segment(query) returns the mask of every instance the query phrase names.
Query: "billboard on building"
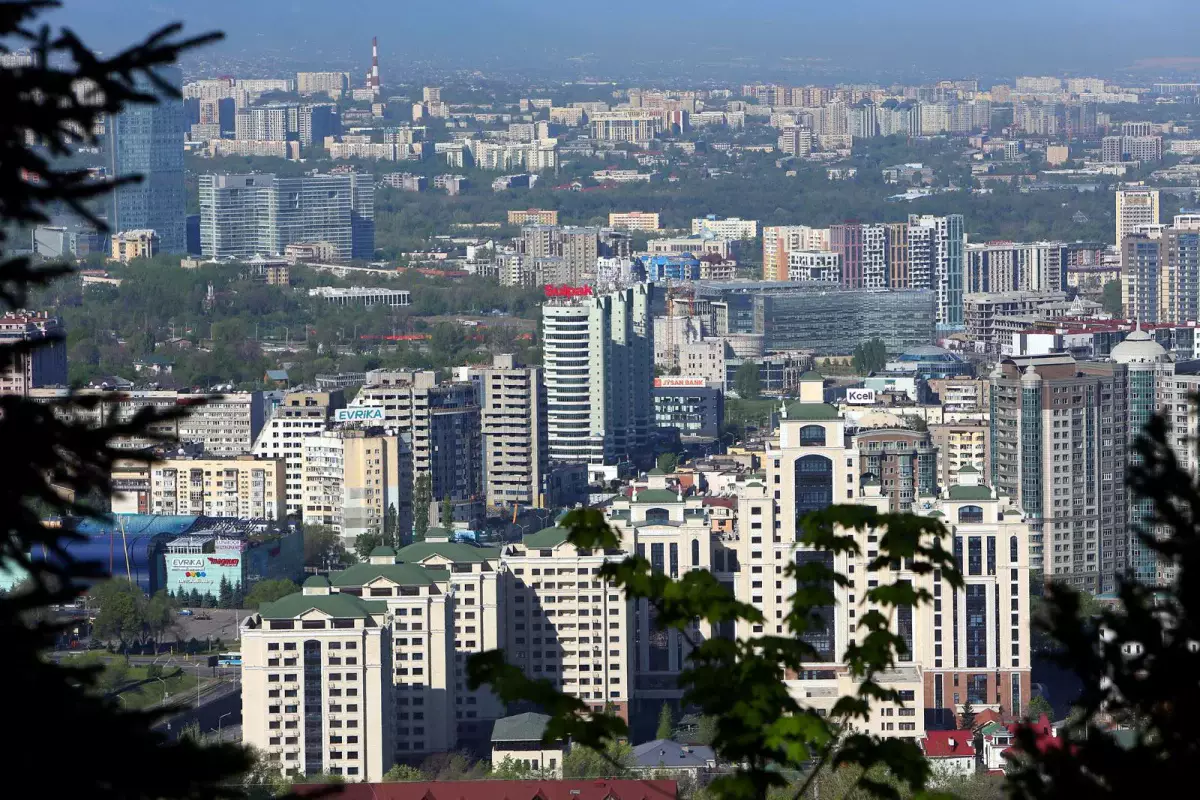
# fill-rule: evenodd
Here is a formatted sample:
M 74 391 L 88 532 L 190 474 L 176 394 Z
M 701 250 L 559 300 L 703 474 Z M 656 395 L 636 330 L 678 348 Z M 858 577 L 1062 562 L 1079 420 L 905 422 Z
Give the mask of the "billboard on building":
M 382 406 L 358 406 L 351 408 L 336 409 L 335 416 L 335 422 L 358 422 L 383 421 L 384 415 Z
M 654 378 L 654 384 L 655 388 L 705 388 L 709 385 L 709 381 L 703 377 L 681 376 L 664 376 Z
M 862 388 L 849 388 L 846 392 L 846 403 L 856 405 L 872 405 L 876 403 L 876 395 L 875 390 Z

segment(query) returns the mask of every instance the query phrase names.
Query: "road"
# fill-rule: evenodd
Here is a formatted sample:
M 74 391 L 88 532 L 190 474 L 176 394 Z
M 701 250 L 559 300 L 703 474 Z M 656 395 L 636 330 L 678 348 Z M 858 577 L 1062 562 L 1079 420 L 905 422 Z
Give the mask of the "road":
M 202 688 L 199 709 L 195 705 L 195 694 L 177 695 L 171 699 L 180 702 L 187 702 L 189 706 L 159 723 L 154 727 L 159 730 L 165 730 L 171 738 L 177 738 L 181 732 L 196 723 L 203 734 L 220 734 L 222 739 L 228 741 L 239 741 L 241 724 L 241 681 L 227 680 Z

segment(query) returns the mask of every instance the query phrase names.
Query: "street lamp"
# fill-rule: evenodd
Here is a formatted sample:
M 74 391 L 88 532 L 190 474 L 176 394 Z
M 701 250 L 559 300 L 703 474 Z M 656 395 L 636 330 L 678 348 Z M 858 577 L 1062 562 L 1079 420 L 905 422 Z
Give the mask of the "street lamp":
M 221 730 L 222 722 L 225 717 L 229 716 L 234 712 L 227 712 L 219 716 L 218 723 L 218 741 L 221 741 Z
M 156 679 L 161 683 L 162 683 L 164 692 L 163 697 L 163 703 L 170 697 L 165 680 L 160 677 Z
M 200 671 L 201 665 L 198 663 L 195 664 L 197 684 L 196 695 L 196 708 L 199 709 L 200 705 Z

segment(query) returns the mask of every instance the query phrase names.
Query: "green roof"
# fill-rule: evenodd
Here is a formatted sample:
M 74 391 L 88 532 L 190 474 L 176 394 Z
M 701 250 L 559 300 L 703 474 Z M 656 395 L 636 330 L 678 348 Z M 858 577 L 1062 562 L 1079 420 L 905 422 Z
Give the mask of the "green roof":
M 960 468 L 959 471 L 960 474 L 979 474 L 979 470 L 973 466 L 968 464 Z
M 491 738 L 491 742 L 526 741 L 541 741 L 550 717 L 539 713 L 528 712 L 495 720 Z
M 992 735 L 998 733 L 1008 734 L 1009 732 L 1006 726 L 994 721 L 986 724 L 978 731 L 981 735 Z
M 796 402 L 786 406 L 787 420 L 836 420 L 839 415 L 837 408 L 825 403 L 808 403 Z
M 636 503 L 661 503 L 680 502 L 679 494 L 668 490 L 656 489 L 649 489 L 636 492 Z
M 753 481 L 746 484 L 746 488 L 762 488 L 763 484 L 757 481 Z
M 943 512 L 935 510 L 935 511 L 930 512 L 929 517 L 944 517 L 945 515 Z
M 394 564 L 382 564 L 360 563 L 334 574 L 331 579 L 334 586 L 363 586 L 380 577 L 384 578 L 398 585 L 414 586 L 434 584 L 435 576 L 430 571 L 420 565 L 408 563 Z
M 662 476 L 666 475 L 666 472 L 656 467 L 649 471 L 648 475 L 653 476 Z
M 567 529 L 556 526 L 552 526 L 541 530 L 523 537 L 523 544 L 529 548 L 551 548 L 561 544 L 567 540 L 568 533 Z
M 395 556 L 396 554 L 395 549 L 387 546 L 380 546 L 375 548 L 370 552 L 369 557 Z
M 317 575 L 313 575 L 304 581 L 303 586 L 313 588 L 327 588 L 331 585 L 328 579 L 323 576 Z
M 452 538 L 451 530 L 441 527 L 430 527 L 426 529 L 425 538 L 437 538 L 444 537 L 448 539 Z
M 824 381 L 824 376 L 815 370 L 811 370 L 802 374 L 799 380 L 802 381 Z
M 306 595 L 302 593 L 293 593 L 273 602 L 265 604 L 259 610 L 260 616 L 267 619 L 293 619 L 312 609 L 318 610 L 332 617 L 339 618 L 370 618 L 373 609 L 356 596 L 336 593 L 325 595 Z
M 396 555 L 402 562 L 411 563 L 423 561 L 429 557 L 437 555 L 457 563 L 475 563 L 498 558 L 500 553 L 499 548 L 479 547 L 459 542 L 434 542 L 424 541 L 411 544 L 401 549 Z
M 993 499 L 990 488 L 982 485 L 978 486 L 968 486 L 957 485 L 949 487 L 949 499 L 957 501 L 962 500 L 988 500 Z

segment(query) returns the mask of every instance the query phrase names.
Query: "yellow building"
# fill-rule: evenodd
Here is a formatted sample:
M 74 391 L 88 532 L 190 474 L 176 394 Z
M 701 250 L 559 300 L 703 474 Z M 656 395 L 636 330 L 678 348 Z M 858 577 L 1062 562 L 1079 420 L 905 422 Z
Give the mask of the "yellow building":
M 135 259 L 153 257 L 159 250 L 159 238 L 154 230 L 132 230 L 114 234 L 111 239 L 111 260 L 125 264 Z
M 508 225 L 520 226 L 531 224 L 558 225 L 558 210 L 527 209 L 525 210 L 508 210 L 507 215 Z
M 243 456 L 228 458 L 170 459 L 150 464 L 139 462 L 117 462 L 112 473 L 114 491 L 111 502 L 113 513 L 180 515 L 198 515 L 252 519 L 283 520 L 286 516 L 284 459 Z
M 655 212 L 627 211 L 629 212 L 613 212 L 609 214 L 609 227 L 618 230 L 631 230 L 651 232 L 660 230 L 660 214 Z

